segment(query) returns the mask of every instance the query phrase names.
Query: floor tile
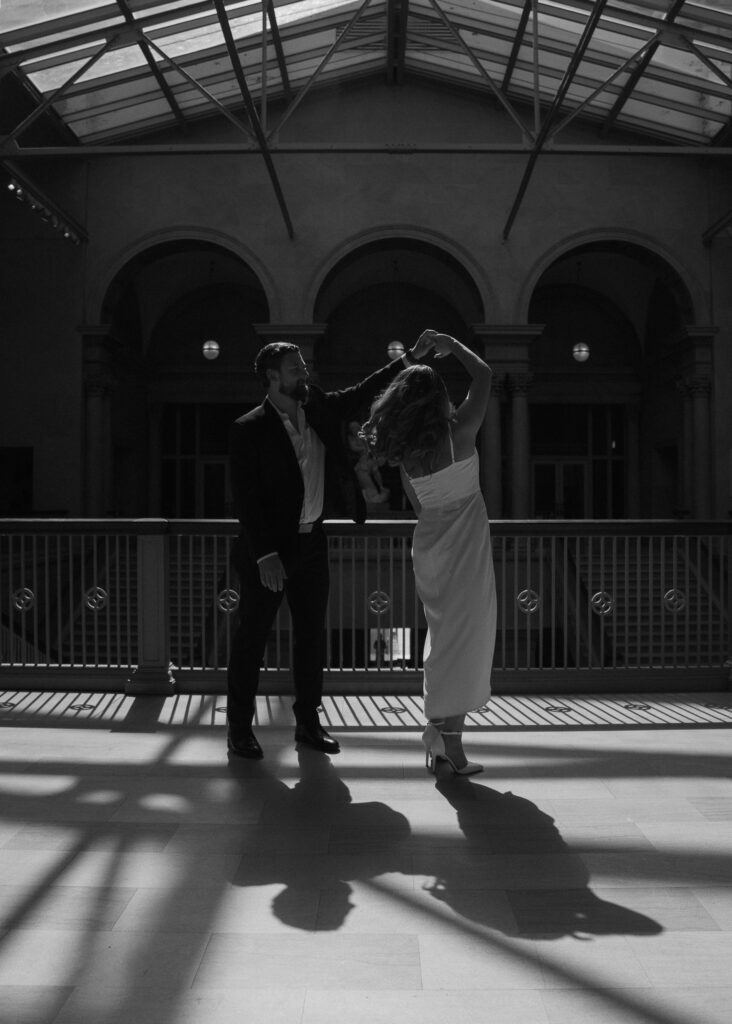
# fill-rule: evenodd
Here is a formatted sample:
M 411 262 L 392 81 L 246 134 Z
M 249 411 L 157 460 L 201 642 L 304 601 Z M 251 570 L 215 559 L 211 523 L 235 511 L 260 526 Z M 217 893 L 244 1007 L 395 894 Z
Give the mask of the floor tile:
M 421 957 L 423 987 L 430 990 L 501 989 L 524 990 L 538 990 L 545 987 L 545 975 L 537 944 L 495 934 L 473 927 L 466 920 L 457 934 L 421 934 L 419 938 Z
M 160 993 L 146 989 L 141 991 L 130 987 L 118 988 L 92 989 L 81 987 L 75 990 L 52 1024 L 167 1024 L 243 1024 L 300 1024 L 303 1014 L 304 992 L 295 990 L 285 991 L 279 988 L 271 990 L 255 989 L 237 992 L 228 991 L 216 992 L 185 990 Z
M 412 989 L 421 985 L 418 942 L 415 936 L 393 935 L 344 935 L 319 933 L 304 935 L 280 935 L 254 934 L 246 935 L 214 934 L 207 948 L 194 982 L 194 988 L 269 988 L 278 986 L 284 989 L 300 988 L 317 989 Z
M 284 931 L 290 929 L 315 930 L 320 894 L 318 890 L 273 884 L 246 888 L 229 885 L 221 888 L 205 887 L 196 889 L 188 887 L 181 894 L 165 889 L 140 888 L 136 890 L 114 925 L 114 931 L 161 932 L 228 932 L 235 933 Z
M 177 991 L 190 986 L 205 948 L 205 938 L 196 933 L 181 935 L 166 935 L 164 942 L 157 941 L 156 935 L 141 939 L 139 933 L 124 933 L 81 931 L 18 930 L 4 935 L 0 942 L 0 985 L 28 985 L 112 987 L 123 979 L 128 985 L 157 990 Z
M 267 753 L 263 762 L 228 760 L 216 695 L 137 699 L 116 695 L 120 713 L 105 719 L 62 709 L 81 698 L 49 693 L 16 727 L 5 727 L 0 792 L 0 1020 L 8 1006 L 23 1024 L 240 1024 L 317 1024 L 370 1022 L 524 1024 L 727 1024 L 732 993 L 725 983 L 732 960 L 732 764 L 729 728 L 579 729 L 470 728 L 465 745 L 487 771 L 471 778 L 424 772 L 418 728 L 390 728 L 383 712 L 378 730 L 366 730 L 347 701 L 330 703 L 341 724 L 342 755 L 332 758 L 293 746 L 291 700 L 277 697 L 259 734 Z
M 112 929 L 135 893 L 135 888 L 105 887 L 92 887 L 57 885 L 35 890 L 29 887 L 6 885 L 0 885 L 0 920 L 2 928 L 71 931 L 87 930 L 92 931 Z
M 58 986 L 38 986 L 30 984 L 27 985 L 0 985 L 0 1004 L 2 1011 L 4 1024 L 56 1024 L 59 1013 L 68 999 L 72 989 L 68 987 Z
M 732 961 L 732 933 L 726 932 L 667 932 L 657 937 L 651 942 L 636 938 L 627 939 L 647 974 L 651 984 L 657 987 L 695 987 L 704 988 L 729 986 L 730 975 L 729 966 Z
M 321 891 L 316 924 L 317 929 L 354 933 L 458 934 L 462 935 L 466 921 L 481 929 L 494 930 L 510 935 L 516 935 L 516 924 L 505 892 L 498 890 L 470 890 L 448 891 L 439 881 L 409 890 L 377 881 L 354 882 L 342 889 L 330 889 Z
M 345 994 L 339 993 L 307 992 L 302 1024 L 416 1024 L 445 1024 L 451 1020 L 465 1024 L 547 1024 L 546 1012 L 539 993 L 497 989 L 490 991 L 436 991 L 382 992 L 364 991 Z

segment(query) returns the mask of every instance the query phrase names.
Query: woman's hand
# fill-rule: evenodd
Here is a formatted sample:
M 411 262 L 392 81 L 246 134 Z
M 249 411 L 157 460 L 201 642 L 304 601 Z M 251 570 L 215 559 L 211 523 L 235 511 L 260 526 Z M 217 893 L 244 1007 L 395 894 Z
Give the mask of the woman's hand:
M 458 343 L 456 339 L 448 335 L 434 332 L 431 340 L 433 350 L 434 348 L 436 358 L 443 358 L 451 354 Z
M 418 360 L 422 359 L 433 347 L 433 339 L 439 332 L 429 329 L 422 332 L 411 351 L 412 358 Z

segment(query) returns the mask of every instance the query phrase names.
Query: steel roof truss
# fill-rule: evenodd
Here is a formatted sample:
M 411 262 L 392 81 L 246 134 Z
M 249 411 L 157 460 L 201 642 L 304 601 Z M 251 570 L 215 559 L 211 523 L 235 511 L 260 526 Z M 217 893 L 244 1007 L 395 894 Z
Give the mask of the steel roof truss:
M 94 65 L 112 46 L 114 38 L 107 40 L 84 64 L 71 75 L 67 81 L 45 99 L 21 122 L 4 139 L 3 148 L 7 149 L 28 127 L 50 107 L 62 97 L 66 91 Z
M 138 35 L 137 42 L 142 53 L 176 120 L 181 128 L 185 131 L 188 127 L 185 117 L 175 97 L 166 80 L 164 75 L 158 67 L 156 62 L 145 39 Z M 129 27 L 137 28 L 135 20 L 127 0 L 116 0 L 117 3 Z
M 336 36 L 335 40 L 322 59 L 309 79 L 299 91 L 283 113 L 277 125 L 268 135 L 268 140 L 272 139 L 281 129 L 285 123 L 300 104 L 319 77 L 333 56 L 345 41 L 352 29 L 373 0 L 363 0 L 360 5 L 349 20 L 340 36 Z
M 594 91 L 554 129 L 547 135 L 547 142 L 551 142 L 565 127 L 579 115 L 622 74 L 638 61 L 642 61 L 648 48 L 653 45 L 654 40 L 650 40 L 631 56 L 604 81 L 598 85 Z
M 428 0 L 449 32 L 458 43 L 488 85 L 490 90 L 526 138 L 533 139 L 533 132 L 523 122 L 511 104 L 493 80 L 471 48 L 445 14 L 436 0 Z
M 213 0 L 219 19 L 226 46 L 235 76 L 237 80 L 248 116 L 256 137 L 290 238 L 294 238 L 294 230 L 279 180 L 263 130 L 248 88 L 225 7 L 224 0 Z
M 292 97 L 292 90 L 290 85 L 287 66 L 279 27 L 276 16 L 275 8 L 273 0 L 267 0 L 267 14 L 280 73 L 285 99 L 289 102 Z
M 387 81 L 392 84 L 402 84 L 404 77 L 406 47 L 408 30 L 409 0 L 387 0 L 386 20 L 387 24 L 387 42 L 386 71 Z
M 524 6 L 519 21 L 517 29 L 501 87 L 501 91 L 506 94 L 508 90 L 513 72 L 524 37 L 529 16 L 533 9 L 534 14 L 538 13 L 535 0 L 524 0 Z
M 503 240 L 507 240 L 532 174 L 535 165 L 550 129 L 561 107 L 562 103 L 601 17 L 607 0 L 598 0 L 586 23 L 576 49 L 568 65 L 554 100 L 536 139 L 503 232 Z

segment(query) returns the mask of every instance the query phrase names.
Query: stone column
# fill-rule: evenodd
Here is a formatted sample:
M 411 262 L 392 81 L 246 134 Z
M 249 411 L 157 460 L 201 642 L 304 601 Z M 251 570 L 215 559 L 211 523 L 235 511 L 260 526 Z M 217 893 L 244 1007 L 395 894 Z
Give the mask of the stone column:
M 708 519 L 713 515 L 713 482 L 712 475 L 715 459 L 712 424 L 711 393 L 714 376 L 714 337 L 719 331 L 715 325 L 684 326 L 671 341 L 674 378 L 681 381 L 681 389 L 684 396 L 684 427 L 681 439 L 683 454 L 682 478 L 684 482 L 684 500 L 693 518 Z
M 680 499 L 682 506 L 682 514 L 687 516 L 692 514 L 694 485 L 693 478 L 694 444 L 693 406 L 691 391 L 687 381 L 681 378 L 676 385 L 678 390 L 682 397 L 682 422 L 681 445 L 679 462 L 680 486 Z
M 527 391 L 530 384 L 530 345 L 543 332 L 543 325 L 535 324 L 473 324 L 471 329 L 476 339 L 482 346 L 483 357 L 494 371 L 495 399 L 491 401 L 482 432 L 483 464 L 483 487 L 490 516 L 509 515 L 513 518 L 525 518 L 529 515 L 530 487 L 530 448 Z M 510 400 L 506 440 L 502 436 L 500 414 L 500 398 L 507 394 Z M 508 496 L 501 482 L 502 467 L 505 463 L 510 480 Z M 502 457 L 508 443 L 505 461 Z
M 627 409 L 625 449 L 625 459 L 627 486 L 626 503 L 626 518 L 635 519 L 640 518 L 640 441 L 639 410 L 636 405 L 628 405 Z
M 269 343 L 280 341 L 296 344 L 300 349 L 304 360 L 308 367 L 312 380 L 318 382 L 316 350 L 318 342 L 324 337 L 328 324 L 254 324 L 253 326 L 263 346 Z
M 481 429 L 481 455 L 480 466 L 481 484 L 489 519 L 503 519 L 502 447 L 501 426 L 501 404 L 505 391 L 504 382 L 499 376 L 494 374 L 487 411 Z
M 114 381 L 112 365 L 112 347 L 108 325 L 80 327 L 83 343 L 83 369 L 85 397 L 84 451 L 85 485 L 84 509 L 87 516 L 100 518 L 109 513 L 112 490 L 113 454 L 111 424 L 111 397 Z
M 510 473 L 511 483 L 510 510 L 512 519 L 526 519 L 529 515 L 530 487 L 530 447 L 528 393 L 533 377 L 529 374 L 508 376 L 507 387 L 510 397 Z
M 160 516 L 162 508 L 162 425 L 163 405 L 159 402 L 154 402 L 149 406 L 148 415 L 148 507 L 149 515 L 155 517 Z
M 688 379 L 687 384 L 691 395 L 692 413 L 692 514 L 695 519 L 707 519 L 711 517 L 711 469 L 712 463 L 711 450 L 710 408 L 711 380 L 705 376 L 696 376 Z
M 175 692 L 175 683 L 170 659 L 169 550 L 168 523 L 164 520 L 136 520 L 137 544 L 137 632 L 138 664 L 125 684 L 125 693 L 138 695 L 159 694 L 167 695 Z

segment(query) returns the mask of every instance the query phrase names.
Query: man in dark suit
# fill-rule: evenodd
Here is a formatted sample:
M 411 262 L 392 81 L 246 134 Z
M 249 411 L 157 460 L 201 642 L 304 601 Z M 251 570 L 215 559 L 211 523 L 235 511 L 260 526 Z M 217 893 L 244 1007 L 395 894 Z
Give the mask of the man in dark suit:
M 265 346 L 257 356 L 254 369 L 267 391 L 263 403 L 237 420 L 231 429 L 230 460 L 235 509 L 241 528 L 231 556 L 240 581 L 239 625 L 233 636 L 227 681 L 228 749 L 233 755 L 260 759 L 264 754 L 252 730 L 260 667 L 274 616 L 286 594 L 292 619 L 295 741 L 328 753 L 338 753 L 339 745 L 320 724 L 317 710 L 321 702 L 325 653 L 325 616 L 329 586 L 328 543 L 322 528 L 323 518 L 350 518 L 359 523 L 365 520 L 365 505 L 343 437 L 342 423 L 368 412 L 368 406 L 405 366 L 416 362 L 431 349 L 428 332 L 424 332 L 412 350 L 351 388 L 329 393 L 309 384 L 309 372 L 298 347 L 281 341 Z

